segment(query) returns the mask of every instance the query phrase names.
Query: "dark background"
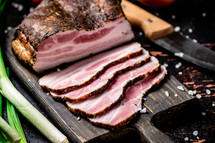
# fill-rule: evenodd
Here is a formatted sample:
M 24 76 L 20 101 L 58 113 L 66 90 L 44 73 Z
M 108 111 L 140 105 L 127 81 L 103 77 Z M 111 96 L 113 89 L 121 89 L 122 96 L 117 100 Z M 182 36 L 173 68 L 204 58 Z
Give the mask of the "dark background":
M 160 60 L 161 64 L 168 64 L 168 70 L 169 74 L 173 75 L 190 90 L 196 90 L 197 94 L 201 94 L 202 98 L 200 100 L 202 109 L 199 116 L 194 116 L 193 118 L 182 115 L 181 119 L 174 122 L 168 122 L 161 130 L 171 137 L 176 142 L 193 142 L 200 143 L 202 142 L 215 143 L 215 107 L 211 105 L 215 102 L 215 72 L 203 69 L 176 57 L 174 55 L 158 46 L 155 45 L 148 40 L 144 38 L 144 34 L 140 36 L 141 29 L 133 26 L 137 41 L 141 43 L 144 48 L 150 51 L 151 55 L 155 56 Z M 138 1 L 132 0 L 131 1 L 147 10 L 170 23 L 174 26 L 179 26 L 181 31 L 185 36 L 189 36 L 190 39 L 195 39 L 198 43 L 202 44 L 211 50 L 215 50 L 215 8 L 213 0 L 179 0 L 173 5 L 169 7 L 158 9 L 149 8 L 141 4 Z M 29 0 L 15 0 L 10 4 L 8 5 L 8 9 L 6 13 L 6 23 L 3 32 L 6 34 L 10 27 L 15 27 L 22 21 L 24 17 L 34 6 Z M 20 115 L 21 120 L 28 142 L 50 142 L 42 135 L 24 118 Z M 11 77 L 19 91 L 38 109 L 45 115 L 40 105 L 23 86 L 19 82 L 14 73 L 12 73 Z M 181 61 L 182 65 L 180 68 L 175 68 L 175 65 Z M 193 135 L 193 131 L 198 131 L 198 136 Z M 212 94 L 206 94 L 206 89 L 210 90 Z M 138 136 L 127 136 L 127 138 L 133 138 L 133 140 Z M 4 36 L 1 35 L 1 41 L 4 41 Z M 186 137 L 188 137 L 188 141 L 184 141 Z M 203 112 L 206 113 L 206 115 L 202 115 Z M 188 31 L 192 28 L 192 32 Z M 138 142 L 138 139 L 134 140 Z M 17 4 L 19 4 L 17 8 Z

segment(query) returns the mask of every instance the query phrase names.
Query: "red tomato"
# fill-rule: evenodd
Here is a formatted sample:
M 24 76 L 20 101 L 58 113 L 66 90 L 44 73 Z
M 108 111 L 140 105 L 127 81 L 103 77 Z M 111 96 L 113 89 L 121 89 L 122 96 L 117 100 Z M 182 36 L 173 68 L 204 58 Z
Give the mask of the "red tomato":
M 42 0 L 31 0 L 34 5 L 38 5 Z
M 169 6 L 175 2 L 177 1 L 175 0 L 139 0 L 140 2 L 149 7 L 156 8 L 161 8 Z

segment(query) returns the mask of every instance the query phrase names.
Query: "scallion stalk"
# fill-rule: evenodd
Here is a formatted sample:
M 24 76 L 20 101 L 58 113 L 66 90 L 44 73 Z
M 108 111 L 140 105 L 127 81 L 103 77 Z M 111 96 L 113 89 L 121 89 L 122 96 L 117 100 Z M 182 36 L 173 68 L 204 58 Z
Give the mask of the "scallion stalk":
M 2 100 L 2 95 L 0 93 L 0 117 L 2 117 L 2 102 L 3 98 Z
M 58 143 L 63 143 L 68 142 L 68 139 L 54 126 L 35 108 L 26 100 L 23 96 L 13 85 L 7 76 L 5 68 L 1 50 L 1 46 L 0 49 L 0 88 L 2 92 L 2 95 L 10 101 L 23 116 L 29 120 L 43 135 L 47 137 L 50 141 Z
M 19 119 L 18 114 L 16 111 L 15 107 L 7 100 L 6 102 L 7 110 L 7 117 L 9 125 L 20 135 L 21 139 L 20 143 L 27 143 L 27 141 L 23 130 Z M 6 69 L 7 75 L 10 79 L 9 73 L 9 69 L 8 67 Z
M 21 137 L 9 126 L 11 125 L 8 125 L 6 121 L 1 117 L 0 118 L 0 129 L 7 137 L 10 141 L 16 143 L 20 141 L 21 139 Z

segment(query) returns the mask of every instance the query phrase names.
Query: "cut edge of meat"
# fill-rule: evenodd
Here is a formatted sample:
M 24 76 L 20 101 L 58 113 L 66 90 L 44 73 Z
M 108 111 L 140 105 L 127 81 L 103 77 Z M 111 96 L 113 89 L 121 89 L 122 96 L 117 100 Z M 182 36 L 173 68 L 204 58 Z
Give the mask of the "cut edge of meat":
M 130 59 L 132 59 L 136 57 L 141 56 L 143 53 L 143 49 L 141 49 L 136 52 L 128 54 L 125 56 L 110 63 L 103 67 L 103 69 L 99 71 L 87 81 L 83 82 L 83 83 L 78 85 L 66 87 L 67 88 L 57 89 L 53 89 L 43 85 L 41 85 L 43 89 L 54 93 L 58 95 L 64 94 L 74 90 L 78 89 L 91 83 L 94 81 L 104 73 L 107 69 L 120 63 L 122 63 Z
M 151 75 L 155 73 L 159 72 L 160 66 L 159 64 L 158 66 L 157 66 L 153 69 L 142 75 L 140 75 L 137 77 L 133 79 L 128 81 L 127 83 L 123 88 L 123 92 L 117 101 L 116 101 L 109 106 L 104 109 L 105 110 L 100 111 L 95 114 L 91 114 L 87 113 L 86 112 L 79 109 L 70 108 L 68 105 L 68 103 L 66 103 L 67 107 L 73 112 L 77 114 L 79 114 L 89 117 L 95 117 L 97 116 L 105 113 L 111 109 L 119 103 L 121 102 L 119 101 L 122 101 L 125 96 L 127 89 L 133 85 L 141 80 L 142 80 L 146 77 L 148 77 L 148 75 Z M 158 60 L 154 57 L 150 57 L 152 58 L 157 61 Z
M 114 126 L 113 126 L 109 124 L 105 124 L 98 122 L 93 122 L 90 118 L 86 118 L 86 121 L 87 119 L 90 123 L 99 127 L 102 127 L 113 131 L 117 129 L 121 129 L 120 128 L 125 126 L 126 125 L 127 125 L 134 119 L 139 115 L 139 111 L 135 112 L 132 116 L 131 114 L 129 117 L 118 124 Z
M 150 57 L 145 58 L 147 59 L 143 59 L 143 60 L 138 62 L 131 66 L 125 68 L 121 70 L 115 72 L 113 76 L 109 79 L 108 80 L 106 84 L 98 89 L 97 89 L 90 93 L 78 98 L 74 98 L 72 99 L 68 97 L 64 96 L 62 97 L 55 95 L 52 93 L 51 92 L 52 97 L 58 100 L 61 100 L 71 102 L 76 102 L 84 100 L 92 96 L 96 96 L 96 95 L 100 94 L 106 90 L 109 86 L 117 77 L 126 72 L 128 72 L 134 69 L 142 66 L 150 61 Z
M 98 126 L 112 130 L 115 130 L 124 126 L 130 123 L 131 121 L 132 120 L 139 114 L 140 110 L 138 110 L 138 111 L 131 115 L 130 116 L 119 123 L 113 126 L 113 125 L 101 123 L 99 122 L 95 122 L 90 119 L 91 118 L 93 119 L 93 117 L 88 118 L 86 119 L 89 121 L 93 124 L 97 126 Z M 164 79 L 166 74 L 167 74 L 167 71 L 165 67 L 164 66 L 160 66 L 159 70 L 157 71 L 159 72 L 155 72 L 150 75 L 149 75 L 145 78 L 152 76 L 153 76 L 154 79 L 157 76 L 159 76 L 159 74 L 164 74 L 164 76 L 160 77 L 144 94 L 143 92 L 142 98 L 149 92 L 153 89 L 157 88 L 163 80 Z M 143 103 L 143 102 L 141 99 L 141 107 Z M 163 73 L 160 72 L 162 71 Z M 145 80 L 144 78 L 143 80 Z
M 37 53 L 34 49 L 29 43 L 24 35 L 20 33 L 18 36 L 20 37 L 15 39 L 11 42 L 12 50 L 19 60 L 20 61 L 25 64 L 30 66 L 30 67 L 34 65 L 35 61 L 35 58 L 32 57 Z
M 92 31 L 75 31 L 77 32 L 77 36 L 67 40 L 68 41 L 60 42 L 56 41 L 56 39 L 66 39 L 65 37 L 70 34 L 75 32 L 74 30 L 72 31 L 68 31 L 56 34 L 43 41 L 40 45 L 44 46 L 39 46 L 38 49 L 36 57 L 36 61 L 33 67 L 34 71 L 44 71 L 48 69 L 50 69 L 68 62 L 75 61 L 83 58 L 112 48 L 122 44 L 126 42 L 131 41 L 134 37 L 133 33 L 129 24 L 124 17 L 123 17 L 111 22 L 110 22 L 105 25 L 104 26 Z M 55 42 L 53 43 L 49 43 L 44 45 L 42 44 L 47 42 L 46 41 L 46 40 L 50 40 Z M 49 53 L 51 52 L 54 56 L 50 56 Z M 49 49 L 45 50 L 48 45 Z

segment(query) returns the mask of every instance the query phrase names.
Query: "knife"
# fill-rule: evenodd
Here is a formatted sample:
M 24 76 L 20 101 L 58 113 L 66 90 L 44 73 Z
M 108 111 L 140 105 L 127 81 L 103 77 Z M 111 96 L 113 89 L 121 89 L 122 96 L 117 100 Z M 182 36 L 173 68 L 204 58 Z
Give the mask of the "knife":
M 181 34 L 177 32 L 174 31 L 174 27 L 170 24 L 163 20 L 148 12 L 134 4 L 128 1 L 124 0 L 122 0 L 122 7 L 125 14 L 128 20 L 132 25 L 140 27 L 144 32 L 145 33 L 145 37 L 149 39 L 156 44 L 175 54 L 176 55 L 185 60 L 199 66 L 210 70 L 215 71 L 215 52 L 205 47 L 198 43 L 192 41 L 192 40 L 185 37 Z

